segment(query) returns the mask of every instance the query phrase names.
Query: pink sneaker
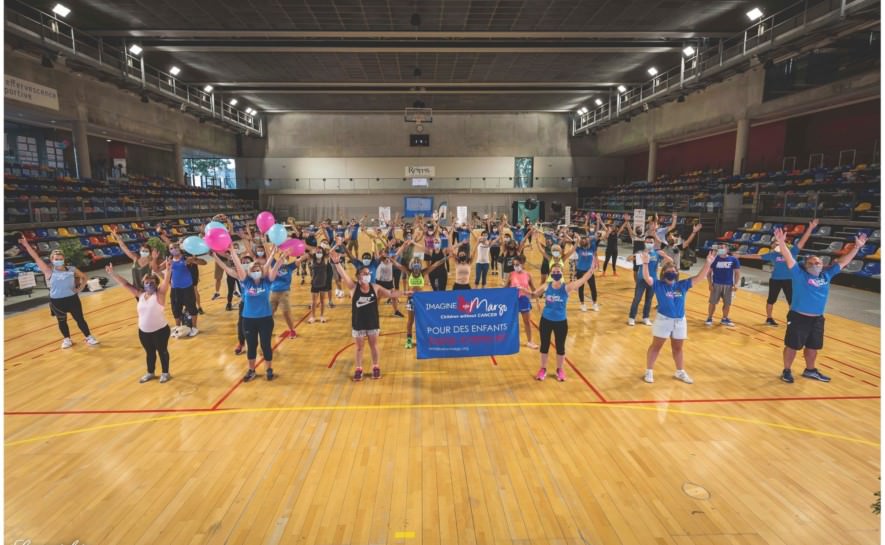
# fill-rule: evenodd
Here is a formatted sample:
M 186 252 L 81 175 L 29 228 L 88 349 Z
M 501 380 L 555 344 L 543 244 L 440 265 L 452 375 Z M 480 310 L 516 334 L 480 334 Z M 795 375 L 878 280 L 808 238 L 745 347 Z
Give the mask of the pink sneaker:
M 557 371 L 556 376 L 558 381 L 563 382 L 565 381 L 565 376 L 564 369 L 560 368 L 561 369 L 557 369 Z
M 363 369 L 361 368 L 356 368 L 353 378 L 354 381 L 361 381 L 363 376 Z
M 536 374 L 536 379 L 539 381 L 543 381 L 546 377 L 547 372 L 545 368 L 540 368 L 540 369 L 537 375 Z

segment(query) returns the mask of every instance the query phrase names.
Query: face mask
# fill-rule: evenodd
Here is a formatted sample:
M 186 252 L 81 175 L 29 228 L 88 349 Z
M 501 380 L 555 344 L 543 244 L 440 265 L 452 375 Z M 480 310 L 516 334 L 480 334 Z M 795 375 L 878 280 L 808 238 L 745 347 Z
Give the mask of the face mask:
M 505 244 L 506 243 L 511 241 L 510 237 L 504 237 Z
M 365 259 L 365 258 L 361 261 L 364 266 L 369 266 L 371 263 L 371 259 Z
M 62 260 L 53 259 L 52 261 L 52 265 L 56 267 L 60 267 L 64 266 L 64 262 L 63 258 Z
M 419 264 L 414 264 L 413 266 L 412 264 L 411 270 L 414 272 L 420 272 L 421 268 L 421 265 Z
M 144 289 L 146 293 L 151 294 L 155 293 L 157 290 L 157 285 L 152 282 L 150 283 L 144 283 Z
M 261 280 L 262 274 L 260 271 L 253 271 L 251 272 L 250 273 L 250 277 L 255 281 Z
M 149 257 L 151 253 L 149 250 L 141 250 L 140 252 L 140 256 L 143 257 Z
M 323 252 L 316 252 L 316 258 L 318 259 L 322 259 L 323 255 Z
M 561 280 L 562 278 L 562 273 L 555 273 L 551 274 L 551 276 L 552 279 L 557 282 Z
M 441 244 L 439 243 L 434 243 L 433 247 L 437 250 L 441 249 Z
M 458 258 L 459 261 L 463 262 L 467 260 L 467 256 L 465 255 L 459 255 Z
M 170 252 L 171 255 L 176 257 L 180 255 L 181 254 L 180 250 L 176 249 L 171 249 Z
M 370 275 L 361 275 L 360 278 L 360 282 L 363 284 L 369 284 L 370 280 Z
M 814 276 L 819 276 L 821 273 L 823 268 L 822 265 L 812 265 L 807 268 L 807 272 Z
M 557 258 L 561 256 L 561 252 L 557 251 L 553 251 L 552 254 L 552 256 Z
M 260 251 L 256 251 L 256 256 L 261 257 L 262 257 L 266 254 L 264 253 L 266 252 L 258 250 Z
M 726 255 L 727 251 L 725 248 L 718 248 L 717 251 L 717 255 L 722 256 Z
M 492 229 L 494 230 L 491 232 L 496 233 L 499 231 L 497 229 Z
M 514 265 L 514 271 L 517 272 L 521 272 L 522 270 L 522 266 L 520 265 Z
M 646 250 L 651 250 L 654 248 L 654 244 L 652 243 L 645 243 L 644 246 Z
M 663 278 L 665 281 L 672 282 L 678 279 L 678 273 L 674 271 L 668 271 L 664 273 Z

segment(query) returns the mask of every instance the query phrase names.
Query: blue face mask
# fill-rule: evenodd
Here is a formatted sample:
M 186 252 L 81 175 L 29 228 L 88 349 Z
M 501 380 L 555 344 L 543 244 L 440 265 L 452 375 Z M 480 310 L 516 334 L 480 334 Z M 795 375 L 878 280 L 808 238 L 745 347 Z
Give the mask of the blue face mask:
M 674 271 L 668 271 L 664 273 L 663 278 L 665 281 L 672 282 L 676 281 L 678 278 L 678 273 Z
M 561 280 L 563 275 L 561 274 L 563 273 L 554 273 L 550 275 L 553 280 L 557 282 Z
M 144 283 L 144 289 L 146 293 L 151 294 L 155 293 L 157 291 L 157 287 L 155 283 L 151 282 L 152 283 Z
M 64 260 L 52 260 L 52 265 L 55 267 L 60 267 L 64 266 Z

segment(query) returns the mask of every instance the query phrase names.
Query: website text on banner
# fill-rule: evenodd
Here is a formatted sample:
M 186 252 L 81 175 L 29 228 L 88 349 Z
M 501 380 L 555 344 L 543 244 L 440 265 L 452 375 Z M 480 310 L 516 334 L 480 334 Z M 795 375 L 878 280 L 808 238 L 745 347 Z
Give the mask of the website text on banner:
M 417 352 L 418 359 L 468 357 L 513 354 L 519 352 L 518 290 L 514 288 L 426 292 L 418 292 L 412 297 L 416 318 Z

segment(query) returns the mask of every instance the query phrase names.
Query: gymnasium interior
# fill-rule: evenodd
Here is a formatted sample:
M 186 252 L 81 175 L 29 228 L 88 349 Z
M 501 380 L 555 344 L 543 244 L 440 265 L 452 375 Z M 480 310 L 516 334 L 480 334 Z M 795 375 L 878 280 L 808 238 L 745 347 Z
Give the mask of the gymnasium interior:
M 877 0 L 176 0 L 8 0 L 4 5 L 4 544 L 347 545 L 710 545 L 873 544 L 881 542 L 881 3 Z M 423 298 L 455 296 L 456 270 L 470 271 L 464 298 L 509 301 L 495 322 L 513 324 L 514 349 L 502 349 L 497 336 L 438 338 Z M 666 302 L 637 313 L 637 292 L 660 283 L 645 255 L 679 246 L 677 278 L 692 281 L 682 294 L 687 338 L 665 342 L 657 357 L 653 382 L 643 378 Z M 794 381 L 783 374 L 802 284 L 796 276 L 817 264 L 834 275 L 818 317 L 817 380 L 804 374 L 811 341 L 795 356 Z M 273 254 L 262 274 L 292 266 L 282 306 L 292 319 L 272 308 L 272 359 L 255 345 L 244 308 L 251 267 Z M 142 337 L 150 273 L 161 283 L 155 319 L 174 327 L 159 381 Z M 179 315 L 163 298 L 180 252 L 191 268 L 196 309 Z M 560 278 L 567 294 L 564 353 L 547 360 L 543 332 Z M 496 252 L 513 242 L 540 297 L 517 313 L 511 262 Z M 716 255 L 732 257 L 739 270 L 725 304 L 708 311 Z M 568 258 L 587 236 L 593 241 L 591 299 L 573 292 L 588 274 Z M 791 266 L 793 302 L 773 292 L 772 255 Z M 376 296 L 378 326 L 358 327 L 363 289 Z M 375 261 L 395 261 L 396 289 L 375 284 Z M 493 260 L 480 288 L 478 257 L 490 243 Z M 77 301 L 78 321 L 56 306 L 60 293 Z M 396 261 L 425 244 L 425 266 Z M 58 291 L 59 276 L 75 269 L 72 292 Z M 688 380 L 672 373 L 683 346 Z M 360 379 L 362 358 L 384 371 Z M 445 254 L 446 266 L 427 272 L 436 253 Z M 371 260 L 372 285 L 357 279 Z M 138 255 L 151 263 L 142 279 Z M 331 263 L 321 274 L 311 258 Z M 456 240 L 469 249 L 458 262 Z

